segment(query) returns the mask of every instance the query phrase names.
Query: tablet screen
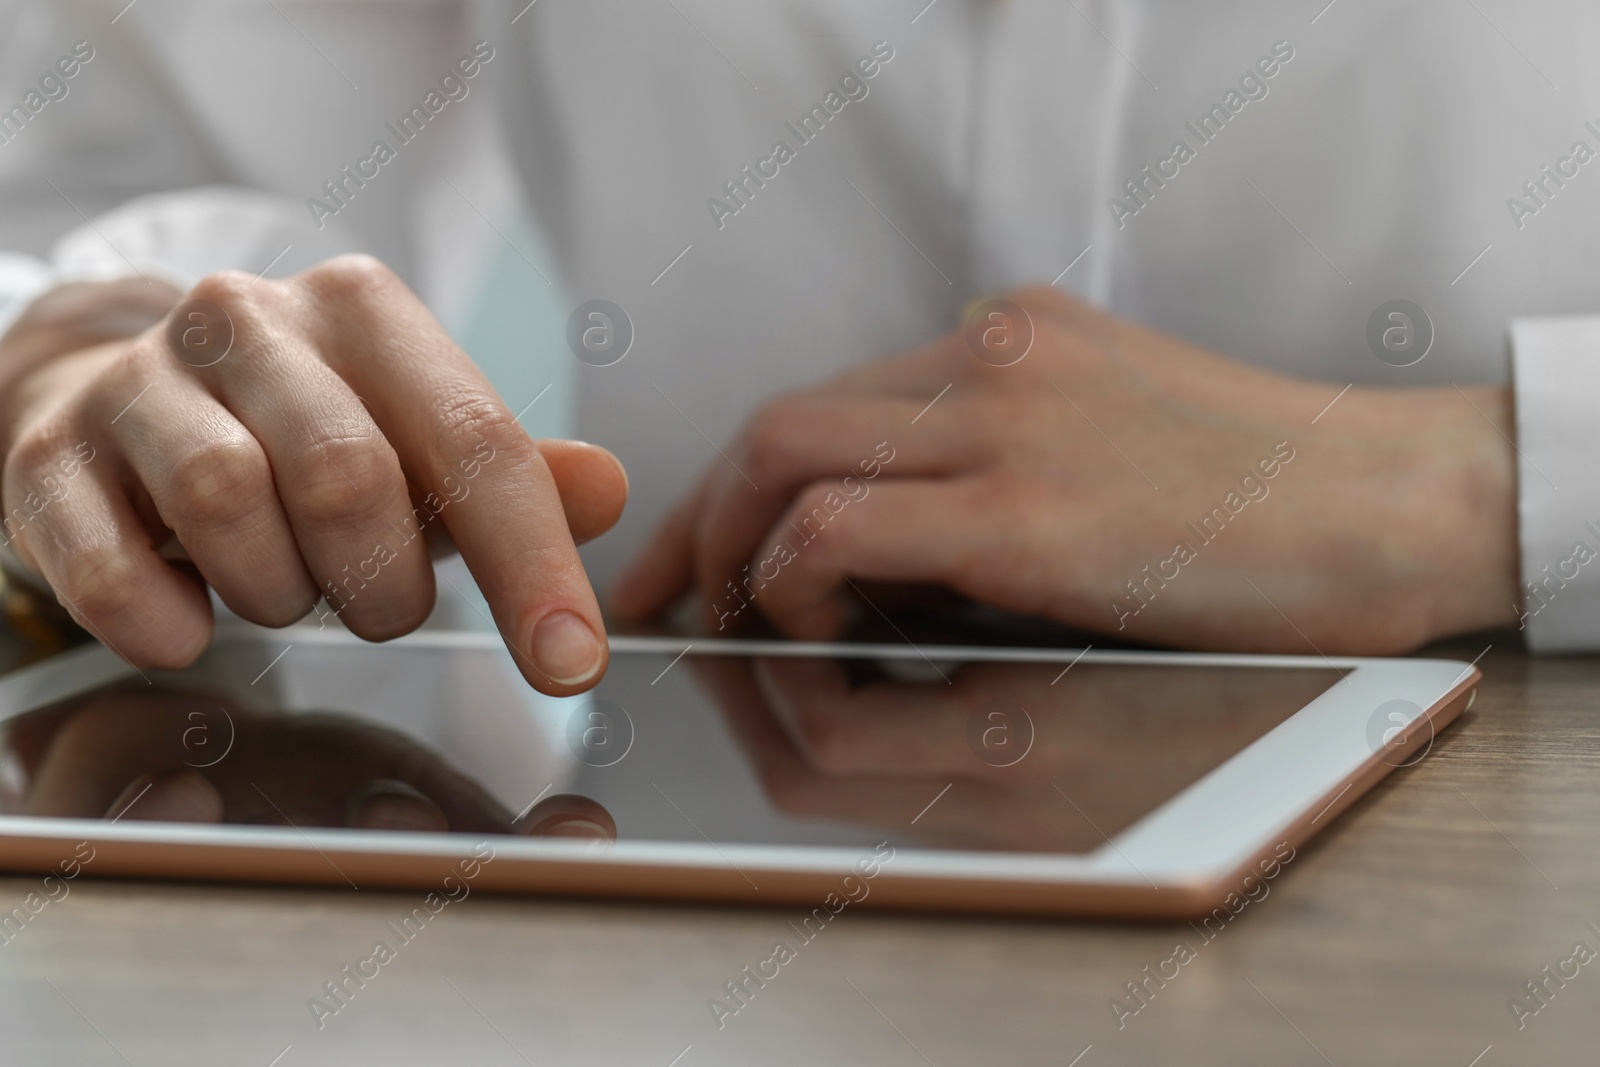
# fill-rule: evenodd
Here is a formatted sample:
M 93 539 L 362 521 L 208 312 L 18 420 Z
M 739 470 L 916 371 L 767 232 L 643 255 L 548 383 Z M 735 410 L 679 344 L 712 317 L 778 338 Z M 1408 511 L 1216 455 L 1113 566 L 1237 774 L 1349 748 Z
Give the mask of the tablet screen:
M 589 810 L 622 840 L 872 847 L 885 839 L 898 846 L 1072 854 L 1091 852 L 1291 716 L 1340 679 L 1340 670 L 1105 663 L 966 661 L 931 647 L 847 658 L 620 652 L 596 692 L 558 701 L 528 690 L 502 649 L 329 645 L 223 641 L 189 672 L 147 674 L 13 717 L 0 735 L 0 811 L 15 815 L 291 826 L 536 834 L 549 811 Z

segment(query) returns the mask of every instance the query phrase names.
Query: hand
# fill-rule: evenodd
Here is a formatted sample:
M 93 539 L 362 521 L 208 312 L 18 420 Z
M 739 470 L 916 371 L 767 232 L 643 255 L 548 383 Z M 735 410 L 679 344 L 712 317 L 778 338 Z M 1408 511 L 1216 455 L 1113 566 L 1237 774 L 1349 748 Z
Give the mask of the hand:
M 1391 390 L 1354 388 L 1323 412 L 1339 387 L 1271 374 L 1102 313 L 1050 289 L 1015 294 L 1034 339 L 1024 358 L 1008 367 L 985 363 L 964 333 L 766 404 L 710 469 L 611 593 L 616 615 L 630 621 L 656 615 L 693 586 L 713 632 L 762 614 L 790 637 L 824 640 L 839 633 L 855 582 L 934 583 L 1001 609 L 1152 643 L 1203 649 L 1374 654 L 1402 652 L 1438 637 L 1512 622 L 1517 600 L 1515 482 L 1509 393 L 1497 388 Z
M 40 300 L 0 342 L 0 446 L 4 451 L 5 536 L 81 624 L 138 667 L 177 668 L 190 664 L 209 643 L 212 621 L 206 583 L 243 618 L 274 627 L 303 618 L 321 596 L 355 634 L 378 641 L 411 631 L 427 617 L 436 595 L 428 541 L 454 541 L 486 596 L 498 627 L 531 685 L 560 696 L 590 688 L 608 659 L 603 623 L 574 544 L 611 528 L 626 498 L 626 475 L 609 452 L 575 442 L 533 442 L 475 367 L 410 291 L 375 259 L 351 255 L 279 283 L 234 273 L 210 276 L 187 295 L 139 282 L 69 287 Z M 97 334 L 80 324 L 152 312 L 161 320 L 135 337 L 117 337 L 114 323 Z
M 1331 672 L 1236 670 L 1174 666 L 1155 670 L 1086 663 L 1064 673 L 1060 664 L 974 663 L 945 668 L 948 678 L 913 684 L 880 677 L 852 682 L 838 662 L 817 658 L 693 657 L 690 668 L 710 688 L 774 806 L 793 816 L 915 833 L 926 842 L 957 848 L 1080 853 L 1093 850 L 1226 761 L 1328 688 Z

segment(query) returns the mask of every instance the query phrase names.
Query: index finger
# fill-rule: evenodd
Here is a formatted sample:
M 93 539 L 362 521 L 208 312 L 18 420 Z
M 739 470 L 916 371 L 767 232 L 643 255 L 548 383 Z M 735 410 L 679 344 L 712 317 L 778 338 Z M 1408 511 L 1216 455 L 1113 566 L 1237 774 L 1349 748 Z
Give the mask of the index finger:
M 368 257 L 340 257 L 303 276 L 314 300 L 321 305 L 326 357 L 358 394 L 395 451 L 419 501 L 395 539 L 413 540 L 434 522 L 442 521 L 488 601 L 496 625 L 529 684 L 550 695 L 567 695 L 589 689 L 606 670 L 608 652 L 600 610 L 571 536 L 554 479 L 537 446 L 487 380 L 414 295 L 379 262 Z

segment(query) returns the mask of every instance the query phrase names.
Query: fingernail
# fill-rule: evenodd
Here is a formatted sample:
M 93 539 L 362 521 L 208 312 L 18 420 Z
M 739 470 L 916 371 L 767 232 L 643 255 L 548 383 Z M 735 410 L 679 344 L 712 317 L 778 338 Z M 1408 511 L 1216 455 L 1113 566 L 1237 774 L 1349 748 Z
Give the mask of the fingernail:
M 540 836 L 577 838 L 609 841 L 613 836 L 608 829 L 595 821 L 580 818 L 562 821 L 540 831 Z
M 554 683 L 565 686 L 580 685 L 593 679 L 600 672 L 605 648 L 586 622 L 571 611 L 559 610 L 546 616 L 537 626 L 532 636 L 532 658 L 540 670 Z

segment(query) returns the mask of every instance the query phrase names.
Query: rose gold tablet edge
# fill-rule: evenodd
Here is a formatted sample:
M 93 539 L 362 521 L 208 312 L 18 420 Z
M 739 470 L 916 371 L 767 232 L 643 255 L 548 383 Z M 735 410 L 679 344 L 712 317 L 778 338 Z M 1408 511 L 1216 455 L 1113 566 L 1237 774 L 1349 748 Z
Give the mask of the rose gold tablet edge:
M 1213 881 L 1158 886 L 1070 884 L 924 876 L 895 877 L 891 864 L 883 867 L 856 908 L 1160 921 L 1200 919 L 1226 906 L 1230 894 L 1247 895 L 1247 881 L 1283 842 L 1297 849 L 1398 766 L 1384 760 L 1386 750 L 1375 753 L 1347 780 L 1297 817 L 1276 841 L 1267 844 L 1236 869 Z M 89 839 L 96 853 L 83 871 L 97 877 L 277 884 L 424 891 L 438 888 L 470 854 L 464 844 L 461 857 Z M 845 897 L 841 882 L 848 871 L 758 871 L 759 883 L 733 868 L 684 868 L 661 865 L 503 860 L 483 864 L 471 882 L 472 891 L 698 904 L 823 907 L 830 893 Z M 0 836 L 0 868 L 13 872 L 49 873 L 70 856 L 79 839 Z M 1408 742 L 1428 728 L 1435 734 L 1457 718 L 1469 702 L 1482 673 L 1474 667 L 1464 679 L 1406 728 L 1402 735 Z M 632 885 L 618 884 L 623 871 Z

